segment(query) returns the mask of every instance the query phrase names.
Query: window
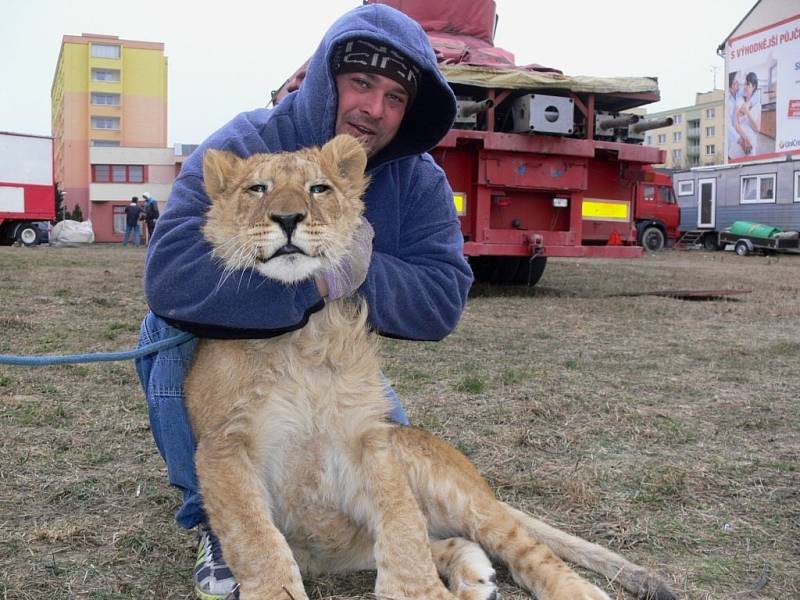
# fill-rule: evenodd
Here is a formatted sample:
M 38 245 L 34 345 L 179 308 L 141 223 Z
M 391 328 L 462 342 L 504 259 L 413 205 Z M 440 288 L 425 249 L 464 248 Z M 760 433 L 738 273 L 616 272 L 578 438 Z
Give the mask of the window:
M 682 132 L 678 131 L 674 132 L 673 133 L 673 142 L 677 142 L 681 141 L 682 136 Z
M 678 195 L 681 196 L 694 195 L 694 180 L 689 180 L 687 181 L 682 181 L 678 182 Z
M 655 186 L 651 185 L 645 185 L 643 189 L 643 199 L 647 201 L 653 201 L 655 197 Z
M 126 229 L 126 219 L 125 206 L 113 206 L 113 229 L 114 233 L 120 234 L 124 234 Z
M 706 137 L 714 137 L 715 135 L 715 127 L 713 126 L 709 126 L 711 127 L 706 127 L 705 132 Z
M 99 129 L 120 130 L 120 119 L 117 117 L 99 117 L 93 116 L 91 119 L 91 127 L 95 129 Z
M 120 142 L 116 140 L 99 140 L 93 139 L 95 140 L 91 140 L 91 145 L 95 147 L 120 147 Z
M 647 135 L 645 139 L 645 145 L 652 145 L 652 137 L 651 135 Z
M 98 164 L 92 166 L 92 181 L 95 183 L 142 183 L 146 182 L 146 167 L 142 165 L 104 165 Z
M 740 201 L 742 204 L 751 203 L 775 203 L 775 188 L 776 174 L 770 174 L 764 175 L 743 176 L 741 179 L 741 192 Z
M 657 144 L 662 144 L 666 143 L 666 134 L 658 134 L 657 139 Z
M 676 204 L 677 202 L 672 188 L 667 186 L 660 186 L 661 199 L 663 203 L 668 204 Z
M 715 150 L 715 144 L 705 145 L 705 153 L 708 157 L 708 155 L 713 155 L 716 153 Z
M 683 114 L 677 114 L 673 116 L 673 124 L 677 125 L 682 123 L 683 118 Z
M 794 202 L 800 202 L 800 171 L 796 171 L 794 174 Z
M 119 45 L 105 44 L 99 44 L 91 43 L 91 51 L 92 57 L 99 58 L 104 58 L 119 59 L 121 55 L 120 52 L 121 50 Z
M 672 157 L 674 162 L 678 162 L 680 161 L 682 157 L 682 153 L 681 149 L 673 149 L 672 153 Z
M 91 97 L 91 104 L 96 105 L 103 105 L 120 106 L 120 94 L 108 93 L 92 92 Z
M 141 165 L 129 165 L 128 168 L 128 181 L 131 183 L 144 183 L 144 167 Z
M 93 68 L 91 72 L 92 74 L 92 80 L 96 81 L 115 82 L 120 82 L 120 71 L 112 69 L 95 69 Z
M 112 182 L 117 183 L 123 183 L 127 182 L 127 166 L 123 165 L 111 165 L 112 173 Z
M 712 107 L 711 108 L 707 108 L 705 112 L 705 117 L 708 119 L 713 119 L 715 116 L 715 109 L 716 108 Z
M 93 171 L 93 175 L 92 180 L 99 183 L 110 182 L 110 165 L 95 165 L 92 167 Z

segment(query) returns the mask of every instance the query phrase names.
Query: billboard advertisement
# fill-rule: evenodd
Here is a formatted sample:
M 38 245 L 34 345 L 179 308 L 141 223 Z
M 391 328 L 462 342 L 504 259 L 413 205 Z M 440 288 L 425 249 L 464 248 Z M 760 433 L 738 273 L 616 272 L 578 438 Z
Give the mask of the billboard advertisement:
M 800 13 L 783 21 L 728 39 L 726 46 L 726 79 L 727 89 L 725 97 L 726 120 L 725 124 L 726 136 L 725 146 L 727 162 L 740 162 L 800 152 Z

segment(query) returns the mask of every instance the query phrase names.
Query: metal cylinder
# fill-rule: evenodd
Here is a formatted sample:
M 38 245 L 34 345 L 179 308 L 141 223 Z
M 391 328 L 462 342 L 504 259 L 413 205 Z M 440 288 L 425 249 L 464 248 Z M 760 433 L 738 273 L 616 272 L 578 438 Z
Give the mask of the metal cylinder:
M 485 111 L 494 106 L 494 102 L 490 98 L 482 101 L 458 100 L 458 118 L 464 118 Z
M 641 133 L 648 130 L 671 126 L 673 123 L 673 117 L 665 117 L 661 118 L 644 121 L 638 121 L 635 125 L 631 126 L 631 131 L 635 133 Z
M 598 123 L 599 129 L 604 130 L 627 127 L 638 122 L 639 120 L 639 116 L 634 114 L 624 114 L 616 117 L 603 120 Z

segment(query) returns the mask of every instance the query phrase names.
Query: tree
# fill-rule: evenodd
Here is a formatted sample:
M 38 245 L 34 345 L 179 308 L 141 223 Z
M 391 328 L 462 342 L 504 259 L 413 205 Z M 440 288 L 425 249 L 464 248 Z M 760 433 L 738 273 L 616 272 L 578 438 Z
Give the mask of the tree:
M 59 186 L 56 184 L 55 191 L 54 199 L 55 205 L 55 221 L 58 222 L 64 219 L 65 215 L 64 210 L 64 195 Z
M 80 205 L 76 204 L 71 214 L 67 213 L 69 219 L 80 222 L 84 221 L 83 220 L 83 216 L 82 211 Z

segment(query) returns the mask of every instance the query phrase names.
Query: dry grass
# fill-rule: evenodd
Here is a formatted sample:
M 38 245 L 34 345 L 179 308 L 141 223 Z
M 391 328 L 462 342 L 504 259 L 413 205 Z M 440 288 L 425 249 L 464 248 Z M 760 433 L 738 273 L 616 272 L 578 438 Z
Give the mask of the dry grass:
M 800 441 L 797 394 L 800 376 L 800 256 L 738 258 L 724 253 L 667 252 L 633 261 L 552 260 L 537 289 L 476 287 L 459 329 L 442 344 L 385 341 L 386 370 L 405 399 L 412 421 L 443 435 L 473 459 L 505 500 L 662 572 L 684 599 L 800 598 Z M 145 404 L 131 362 L 38 368 L 0 367 L 0 599 L 189 599 L 195 537 L 176 526 L 171 518 L 178 503 L 149 433 Z M 100 245 L 86 248 L 0 248 L 0 353 L 31 354 L 121 350 L 133 347 L 144 308 L 141 286 L 143 250 Z M 753 289 L 737 301 L 696 302 L 653 296 L 617 297 L 613 294 L 666 289 L 720 289 Z M 323 579 L 307 582 L 311 598 L 356 598 L 373 584 L 372 574 Z M 505 598 L 523 598 L 506 577 L 501 578 Z M 628 597 L 612 585 L 606 587 L 616 599 Z

